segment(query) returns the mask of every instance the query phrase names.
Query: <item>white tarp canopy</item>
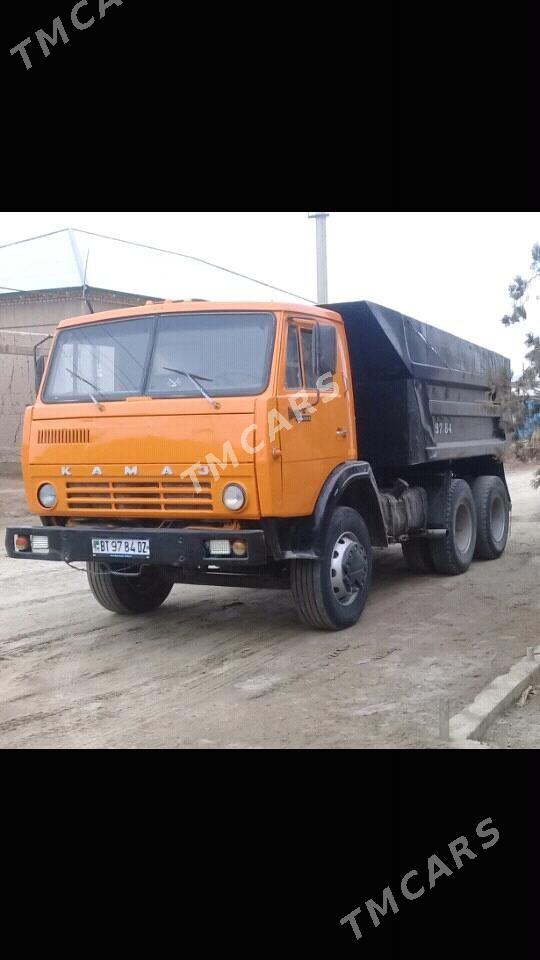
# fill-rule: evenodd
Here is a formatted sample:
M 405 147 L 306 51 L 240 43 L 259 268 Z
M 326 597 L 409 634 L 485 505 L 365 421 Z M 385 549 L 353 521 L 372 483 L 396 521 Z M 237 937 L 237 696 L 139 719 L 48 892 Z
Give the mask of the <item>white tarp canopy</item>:
M 49 235 L 5 246 L 0 249 L 0 294 L 16 291 L 43 290 L 82 286 L 85 279 L 88 286 L 165 299 L 254 300 L 298 300 L 298 296 L 238 275 L 226 269 L 201 262 L 191 256 L 182 256 L 129 244 L 122 241 L 90 235 L 82 231 L 67 229 Z

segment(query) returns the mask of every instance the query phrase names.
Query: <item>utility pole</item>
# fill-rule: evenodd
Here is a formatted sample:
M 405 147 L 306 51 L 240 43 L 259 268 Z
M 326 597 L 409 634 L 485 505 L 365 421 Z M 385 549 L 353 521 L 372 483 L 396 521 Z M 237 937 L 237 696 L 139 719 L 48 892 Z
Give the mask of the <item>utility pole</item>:
M 323 304 L 328 302 L 327 252 L 326 245 L 326 220 L 329 215 L 327 212 L 316 212 L 314 213 L 308 213 L 308 218 L 316 220 L 316 240 L 317 262 L 317 299 L 319 304 Z

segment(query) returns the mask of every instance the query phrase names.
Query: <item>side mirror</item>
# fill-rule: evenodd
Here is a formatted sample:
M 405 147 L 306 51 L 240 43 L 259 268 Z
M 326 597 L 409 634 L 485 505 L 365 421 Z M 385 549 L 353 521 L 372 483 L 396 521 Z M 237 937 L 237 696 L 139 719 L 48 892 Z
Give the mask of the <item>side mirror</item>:
M 37 396 L 43 377 L 46 361 L 46 357 L 43 355 L 38 355 L 38 348 L 53 338 L 50 334 L 34 345 L 33 350 L 35 377 L 35 391 Z
M 318 327 L 318 366 L 319 376 L 329 373 L 335 374 L 337 366 L 337 339 L 335 327 L 329 324 L 319 324 Z
M 35 356 L 35 390 L 37 395 L 40 387 L 44 372 L 46 359 L 45 356 Z

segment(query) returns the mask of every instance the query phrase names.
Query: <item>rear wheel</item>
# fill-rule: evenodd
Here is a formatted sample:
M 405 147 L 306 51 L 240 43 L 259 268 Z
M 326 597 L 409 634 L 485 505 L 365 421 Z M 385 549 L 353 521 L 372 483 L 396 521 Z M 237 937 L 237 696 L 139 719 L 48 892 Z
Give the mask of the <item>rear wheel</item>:
M 110 572 L 115 566 L 91 560 L 87 565 L 87 574 L 90 588 L 95 598 L 105 609 L 122 614 L 138 614 L 148 612 L 160 606 L 170 593 L 173 584 L 165 575 L 159 566 L 142 566 L 138 576 Z M 136 566 L 132 573 L 136 573 Z
M 480 476 L 475 481 L 472 487 L 478 521 L 478 530 L 475 554 L 476 559 L 491 560 L 499 558 L 505 550 L 509 529 L 509 498 L 505 487 L 500 478 L 493 476 Z
M 417 538 L 402 542 L 401 546 L 404 558 L 410 570 L 415 573 L 422 574 L 433 573 L 434 569 L 433 561 L 431 555 L 428 540 Z
M 368 530 L 361 516 L 353 508 L 339 507 L 334 512 L 328 525 L 320 561 L 301 560 L 293 561 L 291 567 L 291 589 L 300 618 L 308 625 L 317 629 L 337 631 L 353 625 L 359 619 L 367 598 L 371 581 L 372 553 Z
M 436 571 L 441 574 L 456 575 L 464 573 L 471 564 L 476 544 L 477 524 L 475 503 L 471 489 L 463 479 L 452 479 L 448 485 L 445 496 L 440 508 L 440 514 L 436 519 L 437 525 L 448 528 L 447 536 L 429 541 L 431 557 Z

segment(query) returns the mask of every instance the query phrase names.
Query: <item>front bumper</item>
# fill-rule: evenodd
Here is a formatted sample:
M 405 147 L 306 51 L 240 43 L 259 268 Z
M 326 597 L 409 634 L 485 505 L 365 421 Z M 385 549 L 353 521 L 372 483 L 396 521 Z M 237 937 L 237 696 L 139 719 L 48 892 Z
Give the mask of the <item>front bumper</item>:
M 92 551 L 92 540 L 112 538 L 139 539 L 149 540 L 150 556 L 144 563 L 171 566 L 195 570 L 215 566 L 238 569 L 264 565 L 267 561 L 267 552 L 264 532 L 260 530 L 236 530 L 180 528 L 166 529 L 136 528 L 68 527 L 11 527 L 6 530 L 5 546 L 8 556 L 16 559 L 61 561 L 68 562 L 97 560 L 104 563 L 121 562 L 122 566 L 131 564 L 139 566 L 142 560 L 135 556 L 115 556 L 94 555 Z M 247 557 L 230 556 L 218 557 L 210 555 L 207 546 L 209 540 L 223 540 L 231 542 L 238 539 L 246 540 L 248 549 Z M 15 549 L 15 537 L 21 537 L 35 538 L 39 548 L 20 551 Z M 45 537 L 47 542 L 47 553 L 43 549 Z

